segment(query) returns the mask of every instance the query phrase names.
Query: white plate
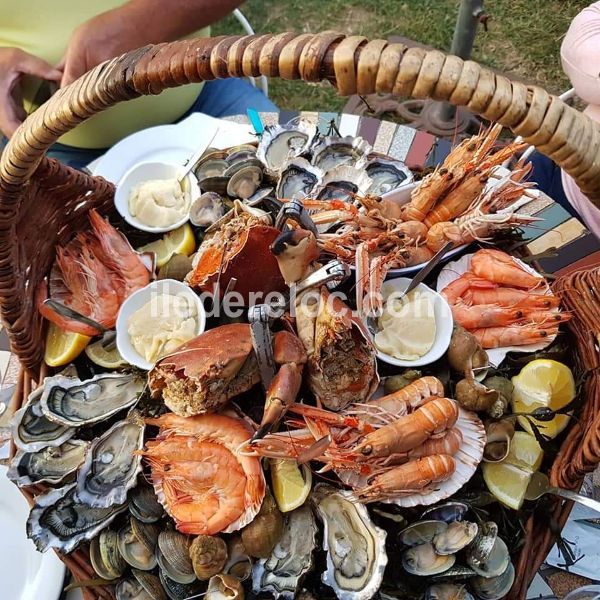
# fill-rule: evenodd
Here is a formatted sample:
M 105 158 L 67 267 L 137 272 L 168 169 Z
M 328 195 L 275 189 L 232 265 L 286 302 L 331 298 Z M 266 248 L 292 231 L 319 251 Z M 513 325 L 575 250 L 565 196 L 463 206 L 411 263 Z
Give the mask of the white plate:
M 221 149 L 245 143 L 256 142 L 256 137 L 250 126 L 214 118 L 200 113 L 194 113 L 178 124 L 158 126 L 145 129 L 128 136 L 109 149 L 93 166 L 93 174 L 102 177 L 116 184 L 130 168 L 141 162 L 161 162 L 169 164 L 184 164 L 203 143 L 209 143 L 218 127 L 219 133 L 211 144 L 213 147 Z
M 190 287 L 183 283 L 172 279 L 156 281 L 135 292 L 127 298 L 120 308 L 116 323 L 116 340 L 118 351 L 125 360 L 131 364 L 145 370 L 150 370 L 154 365 L 148 361 L 136 351 L 131 343 L 128 331 L 128 321 L 131 315 L 146 304 L 153 298 L 163 294 L 174 295 L 184 295 L 192 299 L 197 308 L 197 324 L 196 335 L 200 335 L 205 330 L 206 322 L 206 313 L 201 300 Z
M 453 327 L 453 319 L 451 310 L 448 304 L 440 294 L 425 285 L 421 282 L 416 289 L 429 295 L 433 300 L 434 314 L 436 326 L 436 334 L 434 343 L 431 349 L 424 355 L 420 358 L 413 361 L 398 359 L 377 350 L 377 357 L 386 363 L 402 367 L 414 367 L 427 365 L 432 363 L 441 358 L 448 348 L 451 339 Z M 404 278 L 396 278 L 386 281 L 383 285 L 382 291 L 386 296 L 386 290 L 391 289 L 401 292 L 407 288 L 412 279 Z
M 52 550 L 39 554 L 31 540 L 26 537 L 25 526 L 29 511 L 28 503 L 16 486 L 6 478 L 6 467 L 0 467 L 0 530 L 2 537 L 0 544 L 0 558 L 1 596 L 7 600 L 58 600 L 62 591 L 65 573 L 65 566 Z

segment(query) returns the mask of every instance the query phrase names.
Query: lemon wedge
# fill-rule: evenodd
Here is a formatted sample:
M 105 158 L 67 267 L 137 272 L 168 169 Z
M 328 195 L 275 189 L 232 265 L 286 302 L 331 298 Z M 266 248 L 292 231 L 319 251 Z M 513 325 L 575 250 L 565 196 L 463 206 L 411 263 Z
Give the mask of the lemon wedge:
M 307 465 L 303 465 L 299 466 L 294 460 L 278 459 L 270 459 L 271 477 L 274 497 L 281 512 L 289 512 L 301 506 L 306 500 L 310 492 L 312 485 L 312 474 Z
M 507 463 L 503 461 L 498 463 L 483 463 L 483 476 L 486 484 L 490 492 L 501 502 L 510 508 L 517 510 L 521 508 L 532 473 L 523 470 L 513 465 Z
M 99 340 L 85 347 L 85 352 L 89 359 L 96 364 L 104 368 L 110 369 L 114 369 L 125 366 L 128 364 L 123 358 L 116 347 L 110 350 L 106 350 L 102 345 L 102 341 Z
M 557 361 L 546 359 L 537 359 L 526 365 L 517 376 L 511 378 L 514 388 L 512 400 L 512 407 L 514 412 L 529 412 L 541 407 L 557 410 L 564 407 L 572 401 L 576 393 L 573 375 L 569 367 Z M 551 421 L 542 421 L 531 419 L 542 434 L 552 439 L 562 432 L 569 422 L 570 415 L 556 415 Z M 533 433 L 529 417 L 519 416 L 518 420 L 521 426 L 529 433 Z
M 171 257 L 175 254 L 181 254 L 189 256 L 196 250 L 196 242 L 193 231 L 189 223 L 185 223 L 184 225 L 166 234 L 160 239 L 139 248 L 138 252 L 155 252 L 157 267 L 161 267 L 168 262 Z
M 76 359 L 92 339 L 88 336 L 71 332 L 64 331 L 53 323 L 50 323 L 47 332 L 44 359 L 47 365 L 53 367 L 57 367 L 66 365 Z
M 534 436 L 524 431 L 517 431 L 513 436 L 507 457 L 502 462 L 510 464 L 519 468 L 525 471 L 532 472 L 539 470 L 542 462 L 544 453 L 540 445 Z

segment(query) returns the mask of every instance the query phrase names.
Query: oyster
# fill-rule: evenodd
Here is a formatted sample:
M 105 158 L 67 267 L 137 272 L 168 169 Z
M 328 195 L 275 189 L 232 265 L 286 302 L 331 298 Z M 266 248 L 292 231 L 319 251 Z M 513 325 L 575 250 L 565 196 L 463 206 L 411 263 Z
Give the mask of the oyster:
M 79 471 L 77 485 L 77 495 L 79 499 L 92 507 L 105 507 L 115 504 L 122 504 L 126 499 L 128 490 L 136 484 L 137 475 L 141 470 L 141 456 L 139 452 L 142 448 L 145 425 L 140 414 L 134 409 L 125 420 L 117 423 L 91 444 L 84 463 Z
M 325 174 L 318 168 L 313 166 L 305 158 L 296 158 L 286 163 L 283 167 L 279 178 L 276 190 L 276 197 L 279 199 L 304 199 L 321 181 Z
M 75 428 L 59 424 L 49 420 L 43 414 L 40 401 L 44 389 L 41 385 L 29 395 L 27 403 L 12 416 L 11 429 L 12 437 L 17 448 L 25 452 L 36 452 L 47 447 L 57 447 L 74 436 L 76 432 Z
M 449 524 L 445 530 L 435 535 L 432 542 L 437 554 L 444 555 L 454 554 L 469 545 L 474 539 L 478 532 L 478 524 L 466 521 L 456 521 Z
M 353 201 L 354 194 L 365 195 L 372 182 L 365 170 L 346 165 L 342 165 L 331 170 L 323 177 L 321 185 L 315 190 L 317 199 L 322 200 L 331 200 L 335 199 L 345 201 Z
M 310 508 L 304 505 L 286 515 L 283 533 L 269 558 L 260 560 L 255 563 L 252 570 L 253 588 L 254 592 L 266 591 L 271 592 L 276 598 L 280 597 L 291 600 L 295 598 L 302 580 L 313 565 L 313 552 L 315 547 L 317 528 L 313 514 Z
M 345 165 L 362 168 L 366 161 L 366 156 L 371 152 L 371 146 L 361 137 L 355 137 L 349 136 L 343 137 L 329 136 L 323 138 L 316 143 L 312 150 L 312 164 L 318 167 L 325 172 L 329 172 L 337 167 Z
M 200 227 L 207 227 L 213 224 L 225 214 L 226 208 L 220 195 L 213 192 L 205 192 L 198 197 L 192 204 L 190 208 L 190 222 L 194 225 Z
M 108 580 L 112 580 L 122 576 L 127 567 L 127 563 L 122 557 L 118 548 L 118 536 L 116 532 L 111 530 L 104 530 L 90 542 L 90 561 L 96 573 L 102 578 Z
M 410 525 L 401 531 L 398 535 L 399 542 L 405 546 L 411 547 L 417 545 L 430 542 L 438 535 L 446 531 L 448 527 L 447 523 L 443 521 L 427 520 L 423 520 Z
M 197 598 L 201 597 L 202 585 L 200 582 L 194 579 L 188 583 L 182 583 L 172 579 L 161 569 L 159 572 L 159 576 L 160 582 L 166 594 L 170 600 L 186 600 L 190 598 Z
M 471 580 L 470 584 L 477 597 L 481 600 L 499 600 L 505 597 L 511 589 L 515 579 L 515 570 L 513 565 L 509 562 L 504 572 L 494 577 L 485 577 L 481 576 L 475 577 Z
M 90 540 L 106 527 L 118 514 L 126 510 L 127 504 L 113 505 L 107 508 L 92 508 L 81 502 L 75 498 L 76 484 L 74 483 L 58 489 L 54 489 L 36 498 L 26 524 L 27 536 L 34 541 L 37 549 L 42 552 L 51 547 L 65 553 L 72 551 L 78 544 L 85 540 Z
M 402 564 L 405 570 L 409 573 L 420 576 L 428 576 L 443 573 L 449 569 L 454 565 L 456 559 L 454 555 L 441 555 L 436 552 L 432 543 L 425 543 L 409 548 L 404 551 L 402 558 Z
M 308 150 L 316 133 L 316 126 L 305 120 L 300 120 L 299 122 L 282 125 L 266 126 L 257 149 L 256 155 L 266 166 L 272 172 L 279 172 L 285 163 L 290 159 L 299 156 Z
M 58 484 L 66 477 L 75 472 L 84 461 L 86 450 L 90 443 L 79 440 L 69 440 L 57 447 L 47 447 L 35 452 L 24 452 L 20 449 L 12 460 L 6 476 L 20 487 L 38 484 L 43 482 L 53 484 Z
M 158 537 L 160 530 L 157 525 L 141 523 L 131 516 L 128 524 L 121 528 L 118 533 L 118 538 L 117 542 L 120 553 L 127 563 L 136 569 L 145 571 L 153 569 L 157 563 L 157 559 L 155 553 Z
M 323 582 L 333 588 L 339 600 L 369 600 L 380 587 L 388 559 L 385 548 L 386 531 L 374 525 L 365 506 L 351 500 L 352 496 L 350 492 L 337 490 L 326 484 L 318 484 L 313 492 L 312 500 L 324 526 L 323 546 L 327 553 L 327 568 L 322 577 Z
M 374 195 L 382 195 L 398 188 L 403 185 L 411 182 L 413 178 L 411 172 L 404 163 L 387 158 L 381 157 L 376 157 L 368 161 L 366 168 L 366 172 L 373 182 L 367 192 Z
M 162 572 L 172 581 L 182 584 L 189 584 L 196 580 L 192 562 L 189 550 L 191 542 L 191 538 L 176 531 L 171 530 L 163 531 L 159 534 L 156 552 L 157 560 Z
M 137 402 L 145 386 L 144 379 L 134 374 L 100 374 L 86 381 L 58 376 L 47 378 L 44 383 L 44 389 L 40 399 L 41 408 L 44 415 L 50 420 L 67 426 L 76 427 L 92 424 L 104 420 L 122 410 L 130 407 Z

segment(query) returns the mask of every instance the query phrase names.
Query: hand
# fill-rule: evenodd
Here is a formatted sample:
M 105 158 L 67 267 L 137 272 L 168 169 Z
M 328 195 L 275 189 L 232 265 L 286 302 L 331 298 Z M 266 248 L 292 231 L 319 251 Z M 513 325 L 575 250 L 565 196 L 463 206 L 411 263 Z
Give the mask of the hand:
M 0 51 L 0 129 L 5 136 L 10 137 L 27 116 L 22 104 L 20 85 L 20 81 L 23 74 L 31 75 L 43 79 L 53 81 L 60 81 L 62 73 L 40 58 L 30 54 L 17 48 L 3 47 Z

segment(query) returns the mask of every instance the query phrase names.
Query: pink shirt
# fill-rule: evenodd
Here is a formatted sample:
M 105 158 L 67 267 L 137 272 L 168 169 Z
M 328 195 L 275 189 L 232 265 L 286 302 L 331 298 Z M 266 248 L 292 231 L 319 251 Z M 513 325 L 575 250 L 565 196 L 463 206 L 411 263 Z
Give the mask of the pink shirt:
M 581 218 L 589 230 L 593 232 L 596 236 L 600 238 L 600 209 L 597 207 L 582 193 L 572 177 L 563 171 L 561 171 L 562 184 L 567 198 L 572 206 L 579 214 Z

